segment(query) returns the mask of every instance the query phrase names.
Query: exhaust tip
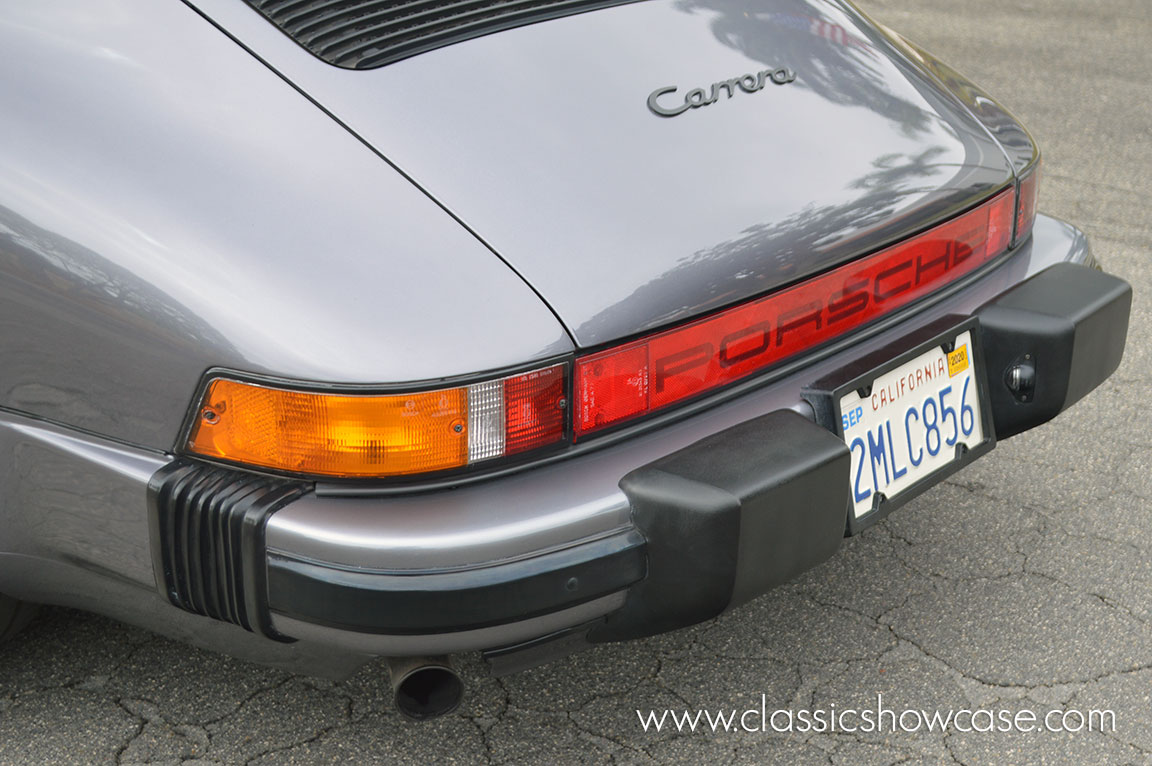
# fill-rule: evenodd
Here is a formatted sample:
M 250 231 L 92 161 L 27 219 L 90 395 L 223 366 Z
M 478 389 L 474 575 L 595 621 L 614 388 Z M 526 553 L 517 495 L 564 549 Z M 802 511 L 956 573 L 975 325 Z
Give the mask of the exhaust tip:
M 389 660 L 395 705 L 399 711 L 410 719 L 419 721 L 432 719 L 452 712 L 458 707 L 463 696 L 464 684 L 446 657 L 420 657 L 416 658 L 393 658 Z

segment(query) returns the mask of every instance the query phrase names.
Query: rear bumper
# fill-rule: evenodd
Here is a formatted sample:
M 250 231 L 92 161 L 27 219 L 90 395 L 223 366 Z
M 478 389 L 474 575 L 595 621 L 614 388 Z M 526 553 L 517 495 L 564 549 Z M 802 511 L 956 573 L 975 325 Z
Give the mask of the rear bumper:
M 176 550 L 173 540 L 187 541 L 175 559 L 156 558 L 172 602 L 230 622 L 232 614 L 248 614 L 245 627 L 281 640 L 302 639 L 368 653 L 399 655 L 481 650 L 525 652 L 577 634 L 582 640 L 611 641 L 650 635 L 708 619 L 816 565 L 835 552 L 847 530 L 850 451 L 801 398 L 805 384 L 916 338 L 923 325 L 944 326 L 975 318 L 981 341 L 991 424 L 998 440 L 1049 420 L 1111 375 L 1122 357 L 1131 299 L 1127 283 L 1075 262 L 1090 259 L 1077 231 L 1049 219 L 1037 227 L 1039 245 L 1065 243 L 1065 249 L 1005 264 L 953 297 L 860 344 L 764 388 L 648 436 L 558 464 L 447 493 L 367 498 L 332 496 L 322 488 L 266 510 L 256 525 L 229 518 L 227 496 L 237 473 L 212 467 L 170 465 L 153 476 L 153 538 Z M 169 477 L 181 471 L 196 473 L 195 486 L 176 493 Z M 1032 372 L 1022 389 L 1010 372 L 1024 363 Z M 226 582 L 236 583 L 224 600 L 203 598 Z M 246 535 L 204 532 L 210 528 L 248 530 Z
M 339 568 L 273 553 L 267 557 L 269 604 L 274 613 L 337 630 L 394 635 L 465 632 L 528 619 L 624 592 L 623 604 L 587 629 L 590 641 L 612 641 L 651 635 L 700 622 L 788 580 L 834 554 L 845 534 L 849 496 L 849 452 L 843 440 L 803 415 L 786 408 L 740 423 L 629 472 L 619 483 L 631 509 L 631 527 L 593 541 L 525 559 L 471 570 L 408 574 Z M 982 343 L 995 438 L 1002 439 L 1051 419 L 1105 380 L 1121 362 L 1132 293 L 1126 282 L 1083 266 L 1064 264 L 1051 267 L 975 310 Z M 1014 392 L 1008 385 L 1008 370 L 1026 360 L 1033 362 L 1036 377 L 1028 393 Z

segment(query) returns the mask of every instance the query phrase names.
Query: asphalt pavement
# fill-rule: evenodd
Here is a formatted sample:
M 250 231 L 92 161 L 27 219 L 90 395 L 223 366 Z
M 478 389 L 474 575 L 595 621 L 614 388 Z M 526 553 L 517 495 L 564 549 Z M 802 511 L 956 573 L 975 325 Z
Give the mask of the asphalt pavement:
M 385 670 L 373 665 L 343 683 L 292 676 L 199 650 L 95 616 L 50 608 L 16 641 L 0 650 L 0 763 L 326 763 L 330 762 L 561 763 L 706 763 L 859 764 L 1152 763 L 1152 446 L 1150 310 L 1152 303 L 1152 4 L 1145 0 L 1084 1 L 1068 0 L 869 0 L 863 8 L 978 82 L 1022 119 L 1042 145 L 1045 161 L 1039 208 L 1083 227 L 1104 266 L 1133 283 L 1135 300 L 1126 356 L 1120 370 L 1090 397 L 1051 423 L 1015 438 L 845 546 L 832 560 L 761 599 L 704 625 L 647 641 L 601 647 L 549 666 L 495 681 L 474 658 L 464 658 L 467 697 L 458 713 L 421 726 L 404 722 L 391 708 Z M 878 693 L 895 710 L 1114 711 L 1115 732 L 820 732 L 642 730 L 636 710 L 838 708 L 875 706 Z

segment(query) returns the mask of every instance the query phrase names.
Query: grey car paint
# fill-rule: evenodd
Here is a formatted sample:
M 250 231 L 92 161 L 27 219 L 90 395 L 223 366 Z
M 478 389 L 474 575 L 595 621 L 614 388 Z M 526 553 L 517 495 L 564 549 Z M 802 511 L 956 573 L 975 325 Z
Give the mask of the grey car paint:
M 1039 159 L 1039 149 L 1030 134 L 1010 112 L 978 86 L 953 69 L 918 46 L 892 33 L 889 38 L 900 51 L 919 63 L 949 89 L 980 121 L 996 139 L 1007 155 L 1015 172 L 1019 174 Z
M 1002 148 L 954 96 L 863 28 L 855 14 L 827 0 L 649 0 L 519 28 L 432 51 L 379 69 L 349 72 L 315 58 L 246 5 L 234 0 L 189 0 L 429 191 L 482 237 L 544 296 L 582 347 L 598 345 L 726 305 L 850 259 L 957 209 L 1014 178 Z M 796 82 L 728 98 L 670 119 L 656 116 L 645 105 L 651 90 L 675 85 L 682 96 L 689 89 L 779 66 L 795 71 Z
M 137 445 L 171 450 L 201 375 L 212 365 L 320 381 L 369 383 L 431 379 L 517 365 L 569 351 L 572 346 L 562 327 L 527 285 L 421 192 L 271 72 L 182 3 L 126 0 L 39 3 L 5 2 L 0 9 L 0 103 L 0 405 Z

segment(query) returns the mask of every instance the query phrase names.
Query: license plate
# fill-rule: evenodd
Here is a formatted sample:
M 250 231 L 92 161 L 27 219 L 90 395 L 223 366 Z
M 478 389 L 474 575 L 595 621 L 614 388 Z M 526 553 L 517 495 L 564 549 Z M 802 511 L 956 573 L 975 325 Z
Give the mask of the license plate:
M 974 351 L 972 329 L 966 329 L 952 338 L 894 366 L 864 385 L 841 395 L 838 403 L 843 437 L 851 452 L 850 504 L 857 519 L 953 465 L 986 441 L 984 407 L 980 395 L 978 356 Z

